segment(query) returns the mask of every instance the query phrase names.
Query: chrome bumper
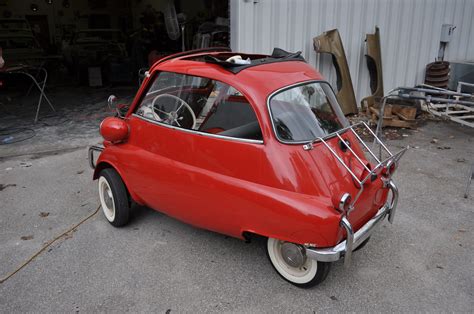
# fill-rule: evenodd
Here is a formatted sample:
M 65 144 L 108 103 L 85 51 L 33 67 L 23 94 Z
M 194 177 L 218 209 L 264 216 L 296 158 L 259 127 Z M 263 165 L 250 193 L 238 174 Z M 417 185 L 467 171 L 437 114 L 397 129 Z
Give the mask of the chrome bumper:
M 374 231 L 387 215 L 390 223 L 393 223 L 396 208 L 398 200 L 398 190 L 392 179 L 386 183 L 392 194 L 391 201 L 379 209 L 376 215 L 356 232 L 354 232 L 350 223 L 346 216 L 343 216 L 340 223 L 345 228 L 347 235 L 346 240 L 333 247 L 320 249 L 311 247 L 306 249 L 306 256 L 312 259 L 324 262 L 331 262 L 336 261 L 344 257 L 344 262 L 345 266 L 349 266 L 351 262 L 352 252 L 366 240 Z
M 100 146 L 92 145 L 94 146 L 89 147 L 88 154 L 88 158 L 90 167 L 93 169 L 95 169 L 96 165 L 94 159 L 94 152 L 102 152 L 104 149 L 104 147 Z

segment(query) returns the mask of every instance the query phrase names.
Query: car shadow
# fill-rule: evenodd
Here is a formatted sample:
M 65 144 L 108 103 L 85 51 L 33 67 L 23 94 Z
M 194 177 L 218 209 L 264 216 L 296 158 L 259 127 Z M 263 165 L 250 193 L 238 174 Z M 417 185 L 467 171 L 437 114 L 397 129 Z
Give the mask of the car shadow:
M 133 203 L 131 207 L 130 215 L 130 226 L 134 226 L 141 223 L 143 221 L 150 220 L 148 219 L 155 218 L 165 216 L 167 216 L 158 211 L 152 209 L 148 207 Z

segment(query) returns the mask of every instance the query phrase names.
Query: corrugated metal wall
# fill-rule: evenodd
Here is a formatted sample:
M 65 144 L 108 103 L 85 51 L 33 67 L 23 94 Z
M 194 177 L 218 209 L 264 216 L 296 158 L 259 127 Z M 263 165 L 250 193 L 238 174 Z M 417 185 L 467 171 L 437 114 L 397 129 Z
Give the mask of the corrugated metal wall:
M 290 51 L 301 50 L 308 61 L 323 73 L 330 82 L 335 82 L 335 75 L 330 57 L 315 55 L 312 44 L 312 38 L 327 30 L 335 28 L 339 29 L 347 56 L 357 100 L 369 95 L 369 76 L 364 56 L 365 46 L 365 33 L 374 33 L 376 24 L 380 27 L 381 35 L 383 71 L 385 92 L 397 86 L 412 86 L 423 81 L 425 65 L 435 60 L 438 53 L 441 28 L 442 23 L 457 25 L 453 38 L 446 48 L 445 60 L 474 60 L 474 0 L 230 0 L 231 32 L 231 46 L 234 51 L 270 53 L 275 46 Z

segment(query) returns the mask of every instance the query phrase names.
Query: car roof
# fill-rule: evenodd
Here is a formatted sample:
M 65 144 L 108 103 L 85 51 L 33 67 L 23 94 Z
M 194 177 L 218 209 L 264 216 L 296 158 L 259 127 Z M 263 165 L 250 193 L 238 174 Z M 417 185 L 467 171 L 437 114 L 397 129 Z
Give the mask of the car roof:
M 206 77 L 221 81 L 233 86 L 243 93 L 257 98 L 266 97 L 274 91 L 284 87 L 306 81 L 323 79 L 320 73 L 311 66 L 298 54 L 290 54 L 290 58 L 275 58 L 271 55 L 252 54 L 232 52 L 228 49 L 220 49 L 217 51 L 207 50 L 184 53 L 180 53 L 158 60 L 150 70 L 151 74 L 158 71 L 165 71 L 181 73 L 195 76 Z M 235 56 L 240 55 L 244 59 L 251 58 L 253 65 L 244 67 L 238 71 L 232 71 L 225 65 L 221 64 L 216 60 L 224 60 L 230 56 Z

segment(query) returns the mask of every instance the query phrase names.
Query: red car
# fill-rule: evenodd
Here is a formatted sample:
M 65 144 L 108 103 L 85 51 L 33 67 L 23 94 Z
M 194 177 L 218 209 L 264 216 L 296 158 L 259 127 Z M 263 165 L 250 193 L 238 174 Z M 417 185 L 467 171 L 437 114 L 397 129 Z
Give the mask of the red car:
M 255 236 L 267 238 L 267 252 L 272 265 L 283 278 L 298 287 L 310 287 L 323 281 L 329 272 L 331 263 L 343 258 L 349 265 L 352 252 L 366 243 L 376 227 L 387 217 L 392 222 L 399 193 L 391 177 L 404 150 L 393 155 L 365 123 L 350 126 L 342 112 L 331 87 L 315 69 L 308 65 L 299 53 L 289 53 L 276 48 L 272 55 L 234 53 L 226 49 L 208 49 L 177 54 L 159 60 L 149 71 L 132 104 L 115 117 L 105 118 L 100 127 L 105 147 L 91 147 L 89 153 L 91 165 L 95 168 L 93 178 L 98 180 L 100 200 L 105 217 L 113 226 L 120 227 L 128 223 L 131 201 L 147 206 L 195 226 L 247 240 Z M 367 144 L 367 133 L 375 143 Z M 95 162 L 94 151 L 102 151 Z M 377 153 L 370 149 L 372 145 L 378 146 Z

